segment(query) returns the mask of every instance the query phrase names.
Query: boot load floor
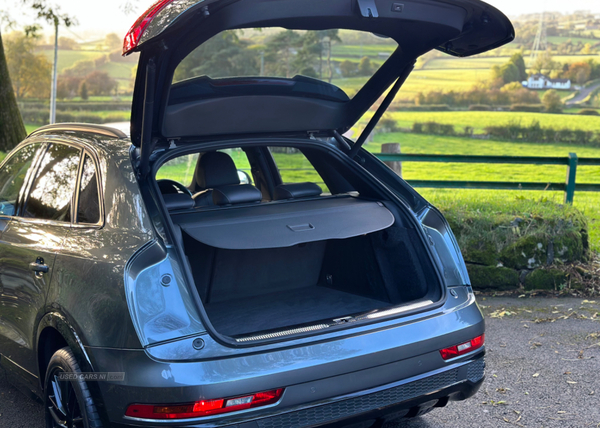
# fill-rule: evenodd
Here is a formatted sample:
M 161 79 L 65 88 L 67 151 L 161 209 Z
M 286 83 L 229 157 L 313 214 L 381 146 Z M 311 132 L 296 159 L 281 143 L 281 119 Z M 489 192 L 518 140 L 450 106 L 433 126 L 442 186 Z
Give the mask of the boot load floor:
M 247 298 L 237 299 L 205 305 L 209 318 L 217 331 L 228 336 L 241 335 L 268 330 L 283 328 L 288 326 L 314 322 L 324 320 L 326 316 L 328 321 L 340 317 L 361 313 L 390 306 L 390 303 L 356 295 L 337 290 L 319 286 L 312 286 L 289 291 L 276 291 L 264 295 Z

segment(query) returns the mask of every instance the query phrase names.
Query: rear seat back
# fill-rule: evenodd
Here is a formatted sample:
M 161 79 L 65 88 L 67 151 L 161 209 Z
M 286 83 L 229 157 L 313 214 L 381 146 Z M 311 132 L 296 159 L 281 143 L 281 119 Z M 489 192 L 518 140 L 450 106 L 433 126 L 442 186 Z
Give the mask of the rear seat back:
M 322 194 L 322 190 L 317 184 L 309 182 L 302 183 L 284 184 L 279 185 L 275 188 L 275 192 L 274 199 L 279 200 L 294 199 L 312 197 L 319 196 Z
M 240 184 L 239 176 L 233 159 L 227 154 L 223 152 L 207 152 L 202 155 L 199 160 L 195 178 L 195 183 L 198 188 L 202 189 L 193 196 L 196 206 L 226 205 L 257 202 L 262 201 L 262 194 L 257 188 L 249 184 L 244 185 Z

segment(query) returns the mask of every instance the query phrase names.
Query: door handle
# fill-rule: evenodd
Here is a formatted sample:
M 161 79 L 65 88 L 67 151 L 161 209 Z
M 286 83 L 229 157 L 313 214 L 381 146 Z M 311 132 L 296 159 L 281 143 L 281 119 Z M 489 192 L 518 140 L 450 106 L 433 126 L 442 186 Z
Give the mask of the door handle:
M 49 271 L 49 267 L 48 266 L 44 264 L 44 260 L 42 258 L 38 258 L 35 262 L 29 264 L 31 270 L 39 274 L 47 273 Z

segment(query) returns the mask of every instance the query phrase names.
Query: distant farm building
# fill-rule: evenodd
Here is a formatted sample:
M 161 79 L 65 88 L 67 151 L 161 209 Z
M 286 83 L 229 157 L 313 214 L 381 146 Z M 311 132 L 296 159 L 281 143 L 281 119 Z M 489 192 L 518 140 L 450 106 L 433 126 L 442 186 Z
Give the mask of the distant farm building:
M 523 86 L 532 89 L 554 89 L 567 90 L 571 89 L 572 84 L 570 79 L 552 79 L 544 75 L 540 74 L 536 74 L 529 77 L 527 81 L 522 82 Z

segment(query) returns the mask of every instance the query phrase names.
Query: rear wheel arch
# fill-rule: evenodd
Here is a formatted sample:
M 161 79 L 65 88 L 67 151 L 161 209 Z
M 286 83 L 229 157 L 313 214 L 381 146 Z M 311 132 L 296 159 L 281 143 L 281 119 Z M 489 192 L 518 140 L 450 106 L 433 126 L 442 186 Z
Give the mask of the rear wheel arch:
M 40 387 L 43 391 L 43 384 L 48 364 L 55 352 L 65 347 L 69 347 L 77 360 L 79 365 L 83 371 L 93 371 L 93 368 L 83 344 L 75 330 L 61 313 L 52 312 L 45 315 L 41 320 L 38 329 L 36 355 L 37 353 L 38 371 L 40 382 Z

